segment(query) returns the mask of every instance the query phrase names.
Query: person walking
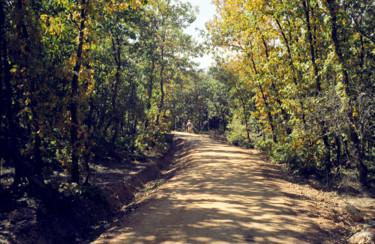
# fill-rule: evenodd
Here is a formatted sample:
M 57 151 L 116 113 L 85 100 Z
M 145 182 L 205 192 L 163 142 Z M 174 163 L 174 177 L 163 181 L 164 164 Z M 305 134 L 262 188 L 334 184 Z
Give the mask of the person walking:
M 188 130 L 189 134 L 191 132 L 193 128 L 193 124 L 192 124 L 191 120 L 188 120 L 188 122 L 186 126 Z

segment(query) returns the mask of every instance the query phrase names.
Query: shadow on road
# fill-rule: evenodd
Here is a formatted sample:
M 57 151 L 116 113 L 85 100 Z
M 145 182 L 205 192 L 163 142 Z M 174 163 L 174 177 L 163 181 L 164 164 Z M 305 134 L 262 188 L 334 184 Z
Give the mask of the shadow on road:
M 264 168 L 259 161 L 259 157 L 246 150 L 212 141 L 209 137 L 194 134 L 176 133 L 177 137 L 188 141 L 192 147 L 192 151 L 187 155 L 180 154 L 176 159 L 189 166 L 178 174 L 159 189 L 158 197 L 143 206 L 137 211 L 125 218 L 121 224 L 113 228 L 94 243 L 323 243 L 324 233 L 316 223 L 314 216 L 310 216 L 306 210 L 307 199 L 303 196 L 285 192 L 280 188 L 277 169 L 267 168 L 267 179 L 264 178 Z

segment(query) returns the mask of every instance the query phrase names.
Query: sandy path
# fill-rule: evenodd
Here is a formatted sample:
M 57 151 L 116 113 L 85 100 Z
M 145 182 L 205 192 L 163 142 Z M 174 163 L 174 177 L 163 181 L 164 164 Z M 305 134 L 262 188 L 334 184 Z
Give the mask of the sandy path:
M 97 244 L 102 243 L 322 243 L 323 233 L 316 224 L 317 218 L 309 212 L 312 203 L 296 192 L 289 192 L 288 188 L 282 188 L 288 183 L 277 177 L 267 177 L 273 175 L 278 175 L 277 171 L 264 165 L 261 158 L 256 151 L 242 149 L 217 142 L 206 136 L 182 133 L 176 133 L 177 137 L 187 140 L 193 148 L 189 155 L 181 155 L 180 159 L 188 162 L 188 166 L 177 175 L 159 188 L 155 198 L 124 218 L 116 225 L 103 234 L 93 243 Z

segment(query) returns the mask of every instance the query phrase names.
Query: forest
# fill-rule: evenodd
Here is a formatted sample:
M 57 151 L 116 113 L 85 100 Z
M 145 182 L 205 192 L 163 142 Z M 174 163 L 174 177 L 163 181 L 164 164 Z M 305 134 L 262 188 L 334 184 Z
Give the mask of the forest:
M 209 30 L 213 46 L 226 49 L 229 55 L 218 63 L 224 77 L 219 80 L 226 80 L 234 97 L 232 110 L 231 124 L 227 127 L 232 128 L 231 137 L 237 137 L 238 127 L 245 131 L 247 140 L 268 154 L 272 161 L 286 164 L 295 172 L 307 175 L 313 174 L 329 183 L 336 180 L 340 181 L 344 175 L 350 174 L 360 182 L 362 186 L 368 186 L 374 179 L 374 121 L 375 117 L 374 80 L 374 54 L 375 6 L 373 1 L 341 1 L 329 0 L 319 1 L 311 0 L 289 1 L 255 1 L 217 0 L 217 17 L 209 23 Z
M 293 173 L 306 176 L 313 175 L 329 185 L 337 185 L 348 178 L 367 188 L 375 182 L 375 5 L 372 0 L 254 0 L 250 1 L 228 0 L 215 0 L 216 16 L 207 24 L 206 43 L 200 43 L 185 31 L 195 20 L 197 11 L 188 1 L 168 0 L 147 1 L 143 0 L 0 0 L 1 119 L 0 150 L 0 197 L 16 199 L 25 194 L 42 199 L 51 197 L 65 187 L 80 190 L 94 182 L 92 167 L 114 157 L 123 157 L 125 163 L 152 155 L 161 155 L 170 149 L 168 136 L 172 130 L 185 130 L 186 123 L 190 118 L 195 126 L 195 133 L 215 132 L 225 134 L 229 142 L 235 145 L 260 149 L 272 162 L 285 164 Z M 207 70 L 201 70 L 192 59 L 207 52 L 215 52 L 215 63 Z

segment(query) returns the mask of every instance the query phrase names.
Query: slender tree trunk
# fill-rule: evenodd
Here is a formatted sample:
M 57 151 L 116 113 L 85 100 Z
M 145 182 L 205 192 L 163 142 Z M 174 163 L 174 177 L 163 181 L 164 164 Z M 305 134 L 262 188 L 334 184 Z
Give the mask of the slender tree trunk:
M 115 130 L 111 140 L 111 144 L 114 144 L 117 138 L 119 130 L 119 126 L 120 120 L 117 111 L 117 106 L 116 108 L 117 102 L 118 92 L 118 88 L 121 82 L 121 79 L 120 74 L 122 69 L 121 64 L 122 63 L 121 58 L 121 45 L 119 37 L 117 35 L 116 40 L 112 39 L 113 48 L 114 54 L 114 58 L 117 66 L 116 75 L 115 73 L 116 80 L 114 85 L 112 101 L 112 118 L 114 121 L 114 130 Z
M 267 115 L 269 120 L 269 124 L 271 128 L 272 134 L 272 138 L 274 143 L 277 143 L 277 139 L 276 132 L 274 126 L 273 117 L 270 111 L 269 110 L 269 106 L 267 100 L 267 99 L 264 93 L 263 88 L 259 82 L 258 81 L 258 86 L 260 90 L 264 104 L 265 104 L 265 108 L 267 112 Z M 255 73 L 258 74 L 258 72 L 256 66 L 255 61 L 253 57 L 253 56 L 248 53 L 249 54 L 247 54 L 250 59 L 252 63 L 253 68 Z
M 245 122 L 245 126 L 247 138 L 249 143 L 251 142 L 249 130 L 248 120 L 247 116 L 247 112 L 245 102 L 241 102 L 243 103 L 243 109 Z M 225 126 L 224 127 L 225 129 Z
M 249 127 L 247 115 L 246 103 L 246 99 L 244 98 L 240 95 L 240 99 L 243 111 L 245 123 L 245 127 L 248 141 L 250 142 L 251 141 L 250 138 Z M 235 86 L 236 91 L 237 89 L 238 94 L 240 94 L 240 90 Z M 224 123 L 225 123 L 223 120 L 224 130 L 225 132 L 225 127 L 226 127 Z M 224 114 L 223 117 L 225 117 Z
M 89 105 L 89 110 L 87 118 L 87 128 L 89 133 L 89 137 L 87 141 L 86 142 L 86 149 L 87 149 L 84 156 L 84 164 L 85 172 L 87 172 L 87 175 L 84 183 L 86 186 L 89 182 L 91 175 L 91 169 L 89 164 L 92 158 L 91 151 L 92 150 L 90 150 L 92 145 L 91 134 L 94 129 L 93 122 L 92 124 L 93 118 L 93 113 L 95 109 L 94 105 L 93 98 L 94 97 L 90 96 Z
M 280 23 L 278 19 L 276 17 L 276 22 L 281 34 L 282 34 L 285 44 L 287 48 L 288 57 L 290 66 L 291 66 L 293 75 L 293 81 L 296 87 L 298 88 L 298 84 L 297 79 L 298 76 L 301 76 L 300 72 L 297 72 L 294 64 L 293 61 L 290 45 L 291 38 L 290 36 L 290 40 L 288 40 Z M 301 105 L 302 116 L 302 120 L 304 125 L 306 125 L 306 121 L 305 118 L 306 116 L 303 108 L 304 106 L 303 100 L 301 99 L 299 99 L 300 107 Z M 291 129 L 289 129 L 289 134 L 291 134 Z
M 359 136 L 355 127 L 356 122 L 353 116 L 353 107 L 354 103 L 351 94 L 352 93 L 349 87 L 350 86 L 349 81 L 348 68 L 343 55 L 341 48 L 341 44 L 338 38 L 337 16 L 337 4 L 335 0 L 327 0 L 327 6 L 330 15 L 331 33 L 332 40 L 335 48 L 335 52 L 337 56 L 342 69 L 343 82 L 345 86 L 345 92 L 349 99 L 348 103 L 349 107 L 347 111 L 347 115 L 349 122 L 350 133 L 349 131 L 350 138 L 353 143 L 353 153 L 354 157 L 353 159 L 356 163 L 359 174 L 359 180 L 362 185 L 366 186 L 368 182 L 367 181 L 368 170 L 364 162 L 364 155 Z
M 272 133 L 272 136 L 274 143 L 277 143 L 277 139 L 274 126 L 273 118 L 271 112 L 269 110 L 269 106 L 265 95 L 262 87 L 259 83 L 258 85 L 261 92 L 262 98 L 265 104 L 266 109 L 270 124 Z
M 1 68 L 1 105 L 1 134 L 2 138 L 0 147 L 1 156 L 7 161 L 12 162 L 15 168 L 14 185 L 18 185 L 26 175 L 23 170 L 23 166 L 18 159 L 19 151 L 19 147 L 17 137 L 21 135 L 20 130 L 16 120 L 17 102 L 16 100 L 13 106 L 12 101 L 14 101 L 12 84 L 11 83 L 12 76 L 10 70 L 10 66 L 8 62 L 8 49 L 7 36 L 5 24 L 5 16 L 4 7 L 5 2 L 0 0 L 0 26 Z
M 281 109 L 281 113 L 286 121 L 288 122 L 290 118 L 290 116 L 285 110 L 282 105 L 282 103 L 279 97 L 279 93 L 273 81 L 271 81 L 271 86 L 276 94 L 276 100 L 279 105 L 279 106 Z M 266 53 L 266 57 L 268 61 L 269 58 L 268 46 L 267 44 L 263 37 L 262 36 L 262 40 Z M 286 126 L 285 131 L 287 135 L 290 135 L 292 133 L 292 129 L 286 124 Z
M 155 68 L 155 61 L 156 60 L 152 59 L 152 64 L 149 78 L 148 83 L 148 90 L 147 107 L 146 105 L 147 110 L 150 110 L 151 106 L 151 102 L 153 89 L 153 85 L 154 73 L 153 75 Z
M 11 78 L 10 69 L 8 61 L 7 40 L 7 34 L 5 24 L 5 17 L 4 7 L 5 1 L 0 0 L 0 5 L 0 65 L 1 68 L 0 73 L 0 121 L 0 153 L 1 157 L 5 157 L 7 150 L 6 144 L 9 143 L 8 136 L 9 133 L 5 132 L 9 130 L 9 125 L 10 121 L 11 101 L 11 91 L 9 88 L 9 82 Z
M 156 62 L 154 58 L 152 58 L 151 63 L 151 69 L 148 81 L 147 92 L 148 95 L 147 100 L 147 106 L 146 104 L 147 111 L 150 111 L 151 107 L 151 103 L 153 88 L 154 73 L 155 67 L 155 62 Z M 149 119 L 147 117 L 145 123 L 145 128 L 147 128 L 149 123 Z
M 159 123 L 159 119 L 163 109 L 164 105 L 164 99 L 165 95 L 164 88 L 164 71 L 165 67 L 164 60 L 164 46 L 162 46 L 161 53 L 161 59 L 160 61 L 161 67 L 159 75 L 160 81 L 160 91 L 161 93 L 159 106 L 158 108 L 158 112 L 156 120 L 156 125 L 160 124 Z
M 35 77 L 32 76 L 34 66 L 32 58 L 39 54 L 32 51 L 38 48 L 40 41 L 35 33 L 30 39 L 29 31 L 26 25 L 27 21 L 30 30 L 36 30 L 32 22 L 26 17 L 30 17 L 27 8 L 22 0 L 17 0 L 17 10 L 19 15 L 21 16 L 17 24 L 17 32 L 20 39 L 23 43 L 24 47 L 23 51 L 19 52 L 20 58 L 20 68 L 27 71 L 20 76 L 25 82 L 30 84 L 29 88 L 30 93 L 28 97 L 30 100 L 29 107 L 31 111 L 32 117 L 30 125 L 34 135 L 32 141 L 34 141 L 33 146 L 33 150 L 34 156 L 30 165 L 23 157 L 19 157 L 19 161 L 26 163 L 25 167 L 28 171 L 23 170 L 26 174 L 31 184 L 39 189 L 44 186 L 42 172 L 43 162 L 41 154 L 41 139 L 38 133 L 40 129 L 39 120 L 39 115 L 36 110 L 37 104 L 36 98 L 39 88 Z M 37 47 L 31 48 L 31 45 L 36 45 Z M 12 137 L 18 136 L 17 134 Z
M 319 70 L 318 66 L 316 62 L 315 51 L 314 43 L 313 42 L 313 38 L 310 21 L 310 9 L 309 11 L 310 6 L 308 5 L 307 4 L 306 0 L 302 0 L 302 6 L 303 4 L 306 19 L 306 23 L 308 36 L 310 51 L 311 59 L 313 66 L 315 76 L 316 84 L 316 94 L 317 96 L 320 92 L 321 90 L 321 78 L 319 74 Z
M 84 33 L 86 18 L 86 5 L 89 3 L 85 0 L 81 1 L 82 8 L 80 14 L 81 20 L 79 28 L 79 39 L 77 51 L 77 58 L 76 63 L 73 70 L 73 76 L 71 84 L 71 91 L 72 95 L 70 107 L 71 119 L 72 124 L 71 127 L 71 136 L 72 156 L 71 154 L 72 161 L 71 178 L 72 182 L 79 183 L 79 148 L 77 144 L 79 143 L 78 136 L 78 131 L 79 123 L 78 118 L 79 98 L 78 89 L 79 91 L 79 86 L 78 82 L 79 74 L 82 64 L 83 55 Z
M 121 46 L 120 41 L 118 36 L 117 35 L 116 40 L 112 39 L 112 46 L 114 53 L 114 59 L 117 66 L 115 77 L 116 79 L 113 90 L 112 103 L 112 108 L 113 114 L 116 114 L 116 105 L 118 93 L 118 88 L 120 84 L 121 62 Z
M 5 23 L 4 1 L 1 0 L 0 3 L 0 63 L 1 70 L 0 79 L 0 118 L 2 122 L 2 120 L 5 113 L 6 100 L 10 98 L 6 98 L 5 79 L 9 79 L 9 67 L 7 55 L 7 37 Z M 1 122 L 0 127 L 1 131 L 0 132 L 3 133 L 3 126 Z M 2 150 L 0 147 L 0 152 L 2 152 Z
M 310 7 L 309 3 L 305 0 L 302 0 L 302 4 L 304 8 L 308 36 L 310 51 L 311 61 L 312 61 L 315 77 L 316 89 L 316 93 L 317 97 L 320 94 L 321 90 L 321 78 L 319 74 L 319 70 L 318 66 L 316 62 L 315 49 L 314 45 L 313 38 L 310 21 Z M 326 148 L 325 157 L 326 155 L 326 170 L 329 174 L 332 167 L 333 166 L 331 161 L 330 152 L 330 148 L 329 139 L 327 135 L 328 130 L 326 124 L 324 120 L 321 120 L 320 123 L 322 131 L 322 134 L 323 142 Z
M 341 159 L 341 144 L 340 140 L 338 136 L 335 137 L 336 147 L 337 145 L 336 152 L 336 159 L 337 163 L 340 163 Z

